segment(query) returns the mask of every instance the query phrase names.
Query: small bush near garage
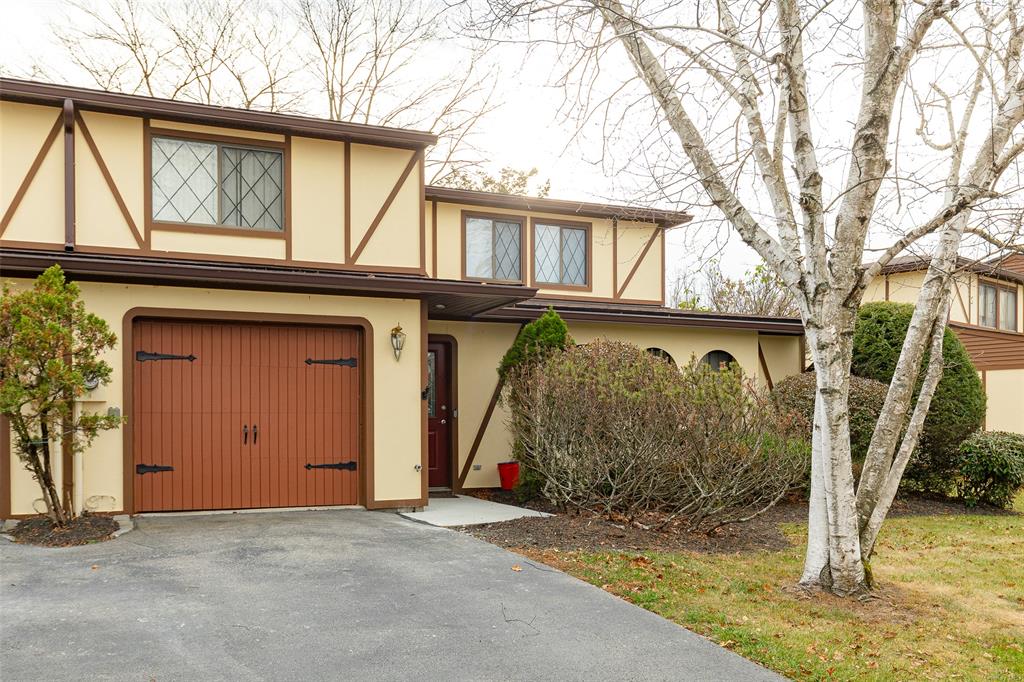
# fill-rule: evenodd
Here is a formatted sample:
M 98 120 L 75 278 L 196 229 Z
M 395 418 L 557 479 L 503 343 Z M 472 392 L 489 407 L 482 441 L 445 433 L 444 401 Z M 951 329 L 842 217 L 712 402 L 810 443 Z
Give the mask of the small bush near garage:
M 632 521 L 652 513 L 660 524 L 682 518 L 690 529 L 707 529 L 753 517 L 771 506 L 803 478 L 809 455 L 803 420 L 778 410 L 773 401 L 735 370 L 716 372 L 697 362 L 681 370 L 628 343 L 596 341 L 585 346 L 575 346 L 509 373 L 510 389 L 506 397 L 519 460 L 541 480 L 541 494 L 556 505 L 624 516 Z
M 918 448 L 911 460 L 903 481 L 912 488 L 949 495 L 955 489 L 959 459 L 958 448 L 971 434 L 981 428 L 986 412 L 986 396 L 978 374 L 963 345 L 948 327 L 943 340 L 944 371 L 933 398 Z M 855 330 L 851 371 L 855 375 L 887 383 L 891 381 L 914 310 L 913 305 L 885 302 L 864 304 L 861 308 Z M 923 379 L 923 370 L 917 387 Z
M 1006 432 L 976 432 L 962 443 L 959 450 L 961 479 L 959 483 L 959 494 L 969 507 L 982 503 L 1002 508 L 1010 508 L 1017 494 L 1024 489 L 1024 435 Z
M 850 428 L 851 449 L 854 463 L 859 467 L 863 462 L 889 387 L 877 380 L 851 376 L 849 398 Z M 802 416 L 808 426 L 807 439 L 811 438 L 810 429 L 813 423 L 816 388 L 816 375 L 813 370 L 788 377 L 776 384 L 772 392 L 773 399 L 782 410 L 796 413 Z

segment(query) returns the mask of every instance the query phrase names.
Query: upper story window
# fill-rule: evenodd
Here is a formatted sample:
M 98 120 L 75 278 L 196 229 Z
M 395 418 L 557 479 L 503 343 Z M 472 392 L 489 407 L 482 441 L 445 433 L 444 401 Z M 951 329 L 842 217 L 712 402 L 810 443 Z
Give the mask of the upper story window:
M 509 216 L 490 216 L 465 214 L 463 218 L 465 258 L 464 262 L 465 278 L 483 280 L 511 282 L 522 282 L 522 241 L 523 219 Z
M 562 224 L 538 221 L 534 223 L 534 283 L 561 286 L 584 287 L 589 285 L 589 227 L 581 224 Z
M 151 151 L 152 185 L 152 217 L 153 221 L 215 226 L 227 226 L 279 232 L 284 230 L 284 151 L 271 148 L 252 147 L 219 141 L 212 142 L 153 135 Z
M 1017 331 L 1017 293 L 1016 288 L 1010 288 L 988 283 L 979 282 L 979 325 L 1011 331 Z

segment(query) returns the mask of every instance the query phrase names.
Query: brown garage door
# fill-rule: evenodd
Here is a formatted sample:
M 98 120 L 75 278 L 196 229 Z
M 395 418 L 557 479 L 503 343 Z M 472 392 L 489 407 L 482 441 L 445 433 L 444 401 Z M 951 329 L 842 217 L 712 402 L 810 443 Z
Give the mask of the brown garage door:
M 355 504 L 359 502 L 361 333 L 354 329 L 139 320 L 133 328 L 133 467 L 135 510 L 140 511 L 200 510 Z

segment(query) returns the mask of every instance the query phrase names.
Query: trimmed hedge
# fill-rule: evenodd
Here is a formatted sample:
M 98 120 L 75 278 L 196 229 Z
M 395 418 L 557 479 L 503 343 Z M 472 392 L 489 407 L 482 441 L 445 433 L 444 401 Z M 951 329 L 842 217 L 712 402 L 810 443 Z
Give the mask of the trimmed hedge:
M 927 416 L 919 446 L 906 471 L 905 480 L 919 488 L 945 494 L 951 492 L 954 487 L 959 459 L 958 448 L 970 435 L 982 427 L 986 408 L 986 396 L 977 372 L 964 346 L 948 327 L 943 340 L 944 374 L 938 385 Z M 914 305 L 886 302 L 864 304 L 860 309 L 853 342 L 852 374 L 886 383 L 891 381 L 914 310 Z M 915 396 L 925 374 L 922 370 Z
M 968 506 L 975 506 L 980 502 L 1003 508 L 1011 507 L 1016 494 L 1024 488 L 1024 435 L 1006 432 L 976 432 L 959 447 L 961 479 L 959 483 L 960 496 Z
M 855 464 L 863 462 L 879 415 L 883 406 L 888 387 L 879 381 L 855 376 L 850 376 L 849 406 L 851 451 Z M 775 385 L 772 395 L 776 403 L 782 410 L 796 413 L 805 419 L 809 429 L 813 426 L 816 385 L 816 376 L 813 370 L 787 377 Z

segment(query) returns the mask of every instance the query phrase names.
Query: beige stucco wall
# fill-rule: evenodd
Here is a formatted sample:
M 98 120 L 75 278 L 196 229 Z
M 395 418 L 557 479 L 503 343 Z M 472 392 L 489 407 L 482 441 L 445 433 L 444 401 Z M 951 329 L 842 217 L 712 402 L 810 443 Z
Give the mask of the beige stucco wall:
M 1024 433 L 1024 369 L 1012 369 L 1008 370 L 988 370 L 983 373 L 987 399 L 987 408 L 985 426 L 986 430 L 994 430 Z
M 428 322 L 430 334 L 446 334 L 454 337 L 458 345 L 458 466 L 454 476 L 458 476 L 464 465 L 498 380 L 496 367 L 518 332 L 519 325 L 512 323 Z M 568 321 L 570 333 L 577 342 L 586 343 L 601 338 L 627 341 L 643 348 L 656 347 L 667 350 L 680 365 L 714 350 L 724 350 L 731 353 L 745 370 L 759 381 L 763 381 L 757 354 L 758 336 L 757 332 L 688 328 L 660 325 L 634 325 Z M 506 426 L 507 414 L 499 404 L 493 414 L 465 482 L 467 488 L 499 486 L 496 464 L 510 458 L 511 446 Z M 772 378 L 776 381 L 799 371 L 799 337 L 760 336 Z
M 5 215 L 56 120 L 62 114 L 60 109 L 4 101 L 0 103 L 0 215 Z M 5 241 L 39 242 L 46 244 L 64 244 L 63 134 L 61 129 L 2 236 Z
M 664 277 L 662 269 L 662 249 L 664 245 L 664 239 L 659 237 L 655 239 L 629 283 L 622 292 L 622 299 L 662 302 L 662 288 Z M 646 245 L 655 232 L 660 232 L 660 228 L 654 226 L 620 222 L 618 229 L 618 245 L 616 257 L 617 277 L 618 286 L 621 288 L 637 260 L 641 256 Z
M 374 496 L 377 501 L 417 499 L 420 495 L 422 476 L 414 468 L 422 458 L 421 399 L 420 301 L 413 300 L 199 289 L 81 282 L 80 286 L 87 309 L 105 319 L 120 338 L 125 312 L 136 307 L 332 316 L 362 317 L 368 320 L 373 329 Z M 102 433 L 84 457 L 84 499 L 98 510 L 121 510 L 124 498 L 122 433 L 118 430 Z M 83 410 L 98 411 L 122 407 L 125 369 L 122 365 L 122 350 L 120 346 L 106 353 L 105 360 L 114 368 L 112 383 L 91 393 L 82 403 Z M 12 514 L 33 513 L 33 502 L 38 496 L 38 487 L 12 454 Z M 395 361 L 390 345 L 389 330 L 400 323 L 408 335 L 401 361 Z M 15 280 L 16 286 L 27 286 L 26 280 Z
M 138 249 L 138 244 L 104 177 L 82 133 L 80 125 L 76 124 L 75 147 L 76 219 L 76 243 L 80 245 L 132 249 Z M 142 119 L 89 112 L 80 113 L 121 196 L 130 215 L 140 233 L 144 230 L 144 209 L 143 128 Z
M 408 176 L 358 259 L 359 265 L 379 265 L 395 267 L 418 268 L 420 264 L 420 213 L 423 208 L 421 167 L 417 165 Z M 398 181 L 403 171 L 414 155 L 413 151 L 357 144 L 351 144 L 351 218 L 352 222 L 351 237 L 352 249 L 355 251 Z
M 292 164 L 291 195 L 292 258 L 303 261 L 343 263 L 345 259 L 344 228 L 345 181 L 344 176 L 344 143 L 297 137 L 293 137 L 291 143 Z

